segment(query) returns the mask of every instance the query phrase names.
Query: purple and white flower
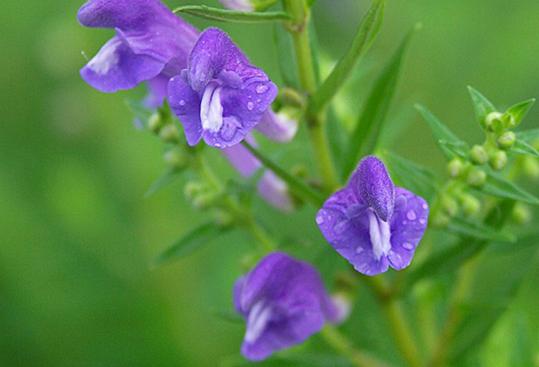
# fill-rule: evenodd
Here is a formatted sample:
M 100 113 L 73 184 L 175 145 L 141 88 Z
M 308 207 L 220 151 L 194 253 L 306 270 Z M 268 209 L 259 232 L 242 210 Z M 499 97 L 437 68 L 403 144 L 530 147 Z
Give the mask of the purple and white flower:
M 328 295 L 317 271 L 310 264 L 294 259 L 283 253 L 277 252 L 267 256 L 259 262 L 257 266 L 247 274 L 236 281 L 233 295 L 235 308 L 246 320 L 246 331 L 241 351 L 246 358 L 252 360 L 263 360 L 275 352 L 292 346 L 301 343 L 322 328 L 326 321 L 333 322 L 339 322 L 339 312 Z
M 331 195 L 317 214 L 316 221 L 323 235 L 336 251 L 350 262 L 358 272 L 372 276 L 387 271 L 389 266 L 397 270 L 404 269 L 409 265 L 427 226 L 429 208 L 427 202 L 422 198 L 403 188 L 394 185 L 382 161 L 373 156 L 368 156 L 361 161 L 346 187 Z
M 225 32 L 215 28 L 209 28 L 202 33 L 190 54 L 188 68 L 169 81 L 168 98 L 171 107 L 182 123 L 188 144 L 194 146 L 202 139 L 209 145 L 219 148 L 224 148 L 236 145 L 258 124 L 277 95 L 277 87 L 261 69 L 253 66 L 242 52 L 232 41 Z
M 109 93 L 133 88 L 142 82 L 149 81 L 151 94 L 147 102 L 154 106 L 161 104 L 166 93 L 167 81 L 186 67 L 188 56 L 198 37 L 198 31 L 173 13 L 158 0 L 90 0 L 81 7 L 78 13 L 78 19 L 81 24 L 88 27 L 111 28 L 116 29 L 116 35 L 105 44 L 80 72 L 83 79 L 89 84 L 100 91 Z

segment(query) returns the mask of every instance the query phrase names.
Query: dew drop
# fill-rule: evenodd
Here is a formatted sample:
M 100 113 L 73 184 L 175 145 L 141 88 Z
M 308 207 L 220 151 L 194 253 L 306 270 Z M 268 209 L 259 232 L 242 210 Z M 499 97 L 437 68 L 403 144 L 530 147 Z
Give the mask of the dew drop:
M 417 217 L 415 211 L 411 210 L 409 210 L 406 215 L 407 219 L 411 221 L 414 221 Z
M 428 206 L 425 202 L 422 206 L 423 209 L 427 210 L 428 208 Z
M 251 111 L 254 109 L 254 103 L 250 101 L 247 104 L 247 108 L 250 112 Z
M 359 254 L 365 250 L 361 247 L 359 245 L 356 249 L 356 253 Z
M 179 105 L 181 106 L 185 106 L 186 103 L 185 100 L 184 101 L 183 99 L 179 101 Z
M 402 247 L 405 249 L 410 251 L 413 250 L 413 245 L 411 243 L 407 242 L 406 242 L 404 243 L 403 243 Z
M 322 215 L 320 215 L 316 217 L 316 222 L 319 226 L 320 225 L 324 223 L 324 219 Z
M 419 223 L 423 225 L 426 224 L 426 220 L 423 218 L 422 217 L 419 221 Z
M 256 93 L 261 94 L 267 91 L 268 89 L 267 85 L 261 84 L 256 87 Z

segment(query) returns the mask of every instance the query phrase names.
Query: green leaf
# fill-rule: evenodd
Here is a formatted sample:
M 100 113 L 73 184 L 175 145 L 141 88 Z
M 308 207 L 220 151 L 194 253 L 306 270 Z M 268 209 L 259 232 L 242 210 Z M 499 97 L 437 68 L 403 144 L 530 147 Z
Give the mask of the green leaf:
M 213 312 L 213 314 L 216 318 L 222 319 L 221 320 L 236 324 L 243 324 L 245 321 L 242 316 L 237 313 L 236 311 L 230 310 L 220 310 Z
M 209 7 L 204 5 L 186 5 L 174 9 L 174 13 L 182 13 L 200 17 L 202 18 L 226 22 L 245 23 L 254 23 L 278 21 L 285 21 L 291 19 L 287 13 L 281 11 L 269 12 L 246 12 Z
M 255 148 L 245 141 L 241 142 L 254 156 L 260 160 L 263 165 L 274 172 L 279 177 L 286 182 L 291 190 L 297 195 L 306 201 L 311 203 L 318 207 L 322 206 L 325 200 L 324 196 L 310 187 L 306 184 L 286 171 L 264 155 Z
M 347 144 L 347 149 L 342 177 L 347 177 L 354 168 L 361 156 L 371 153 L 375 148 L 379 137 L 383 129 L 385 119 L 389 110 L 397 85 L 398 79 L 405 53 L 407 49 L 414 31 L 412 29 L 404 39 L 402 43 L 376 81 L 366 101 L 365 106 L 351 134 Z
M 455 271 L 465 262 L 482 251 L 490 244 L 489 240 L 474 238 L 469 236 L 465 236 L 451 246 L 445 248 L 432 255 L 417 267 L 413 268 L 406 278 L 403 286 L 399 289 L 399 293 L 406 294 L 416 282 L 427 277 L 434 277 L 442 273 L 447 274 Z M 510 216 L 515 202 L 511 200 L 504 200 L 497 206 L 490 210 L 484 222 L 485 226 L 493 228 L 502 228 L 506 221 Z
M 468 144 L 456 136 L 453 132 L 425 107 L 420 105 L 415 105 L 416 108 L 428 124 L 437 143 L 448 158 L 453 158 L 457 156 L 464 157 L 467 155 L 469 148 Z
M 524 140 L 516 139 L 515 143 L 511 149 L 511 152 L 519 154 L 528 155 L 536 157 L 539 157 L 539 152 L 532 146 L 525 141 Z
M 495 258 L 486 260 L 487 263 L 477 270 L 483 275 L 475 283 L 471 292 L 471 297 L 461 308 L 463 318 L 457 328 L 449 353 L 450 365 L 460 365 L 460 361 L 480 346 L 487 338 L 496 322 L 515 299 L 515 295 L 522 281 L 534 263 L 531 259 L 536 254 L 536 249 L 530 246 L 519 245 L 531 241 L 537 243 L 537 236 L 522 238 L 516 245 L 513 252 L 501 255 L 497 253 Z
M 512 127 L 518 126 L 522 121 L 535 102 L 535 99 L 530 99 L 516 104 L 507 109 L 506 114 L 510 115 L 513 119 L 512 120 Z
M 145 199 L 150 197 L 171 183 L 177 178 L 178 178 L 181 171 L 175 170 L 167 170 L 158 178 L 152 183 L 144 195 Z
M 385 4 L 385 0 L 374 0 L 370 8 L 361 21 L 359 28 L 349 49 L 343 57 L 339 61 L 330 74 L 312 98 L 309 107 L 310 113 L 315 114 L 323 110 L 341 87 L 358 61 L 371 46 L 381 27 Z
M 432 198 L 436 189 L 436 180 L 434 174 L 427 169 L 411 161 L 390 152 L 385 152 L 383 155 L 385 161 L 388 165 L 392 178 L 396 180 L 397 183 L 406 188 L 423 197 L 429 202 Z
M 297 70 L 296 61 L 294 54 L 292 41 L 287 31 L 281 25 L 274 25 L 274 40 L 277 50 L 279 56 L 278 61 L 279 70 L 285 86 L 286 86 L 296 89 L 300 88 L 296 71 Z
M 497 228 L 494 228 L 483 224 L 458 217 L 454 217 L 447 227 L 449 232 L 455 233 L 462 236 L 492 241 L 505 242 L 514 242 L 516 239 L 512 234 L 501 231 Z
M 485 120 L 487 115 L 492 112 L 496 112 L 496 109 L 492 102 L 491 102 L 484 96 L 474 88 L 468 85 L 468 89 L 472 100 L 477 121 L 482 125 Z
M 521 140 L 528 143 L 532 143 L 537 140 L 539 140 L 539 129 L 529 129 L 531 130 L 527 130 L 516 132 L 516 136 L 518 140 Z
M 491 171 L 492 172 L 487 172 L 488 176 L 486 184 L 479 190 L 484 193 L 501 198 L 505 198 L 536 205 L 539 205 L 539 198 L 530 193 L 498 174 Z
M 211 222 L 207 222 L 195 228 L 183 236 L 163 252 L 155 259 L 154 264 L 157 266 L 170 261 L 186 257 L 203 246 L 209 244 L 210 241 L 218 237 L 231 228 L 225 228 L 217 226 L 212 220 Z

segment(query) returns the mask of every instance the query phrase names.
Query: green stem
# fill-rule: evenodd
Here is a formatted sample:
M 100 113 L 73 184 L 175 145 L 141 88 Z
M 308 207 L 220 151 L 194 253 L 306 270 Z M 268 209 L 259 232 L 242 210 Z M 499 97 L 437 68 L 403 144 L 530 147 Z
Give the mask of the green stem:
M 265 254 L 275 250 L 277 246 L 273 239 L 265 229 L 257 223 L 250 211 L 240 205 L 228 196 L 223 197 L 223 204 L 225 208 L 229 210 L 231 214 L 235 217 L 237 221 L 247 229 L 256 241 L 261 253 Z M 200 176 L 203 178 L 218 191 L 221 192 L 224 190 L 224 186 L 202 155 L 200 153 L 195 155 L 196 159 L 195 166 Z
M 390 325 L 390 328 L 397 346 L 408 365 L 412 367 L 421 367 L 422 365 L 418 350 L 414 340 L 413 336 L 410 332 L 410 327 L 407 321 L 401 304 L 394 296 L 393 292 L 386 285 L 382 278 L 378 277 L 367 278 L 368 284 L 375 293 L 384 312 L 386 318 Z
M 386 367 L 387 365 L 364 352 L 355 348 L 354 347 L 349 339 L 332 326 L 328 325 L 321 331 L 321 335 L 325 340 L 331 346 L 342 355 L 347 357 L 355 367 Z
M 288 30 L 291 31 L 297 63 L 299 77 L 301 85 L 305 92 L 310 96 L 316 92 L 317 88 L 316 76 L 308 30 L 309 12 L 305 0 L 283 0 L 283 4 L 285 9 L 290 15 L 292 19 L 288 26 Z M 306 114 L 306 120 L 311 142 L 314 152 L 317 166 L 325 187 L 326 191 L 333 191 L 339 186 L 335 167 L 333 163 L 328 141 L 324 129 L 325 126 L 324 121 L 325 111 L 311 115 L 307 109 Z

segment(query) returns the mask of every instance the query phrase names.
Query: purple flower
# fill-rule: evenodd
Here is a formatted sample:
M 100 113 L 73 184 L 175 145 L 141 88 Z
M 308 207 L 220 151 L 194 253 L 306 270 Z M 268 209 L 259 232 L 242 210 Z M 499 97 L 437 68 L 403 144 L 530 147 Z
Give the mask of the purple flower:
M 298 129 L 298 122 L 290 118 L 283 112 L 276 113 L 269 109 L 262 115 L 260 123 L 256 127 L 256 129 L 270 139 L 279 142 L 288 142 L 292 140 Z
M 257 185 L 257 190 L 260 196 L 268 203 L 274 207 L 284 212 L 289 212 L 293 210 L 294 206 L 293 200 L 290 194 L 286 183 L 269 170 L 265 170 Z M 229 161 L 234 168 L 244 177 L 252 177 L 262 166 L 258 159 L 242 145 L 240 144 L 228 148 L 222 149 L 222 153 Z M 256 146 L 256 140 L 249 134 L 246 139 L 251 144 Z
M 168 90 L 168 97 L 170 105 L 182 123 L 188 144 L 196 145 L 202 137 L 207 144 L 219 148 L 226 148 L 237 144 L 257 125 L 277 94 L 277 88 L 263 71 L 251 65 L 247 58 L 223 31 L 215 28 L 209 28 L 202 33 L 190 54 L 188 69 L 170 80 Z
M 142 82 L 149 81 L 152 94 L 147 102 L 151 105 L 161 104 L 166 92 L 166 81 L 186 67 L 188 56 L 198 37 L 198 31 L 193 27 L 175 15 L 158 0 L 90 0 L 81 7 L 78 13 L 78 19 L 81 24 L 88 27 L 111 28 L 116 29 L 116 35 L 105 44 L 98 53 L 80 72 L 83 79 L 94 88 L 109 93 L 133 88 Z
M 238 279 L 234 287 L 234 302 L 236 310 L 246 319 L 246 331 L 241 351 L 246 358 L 252 360 L 262 360 L 279 350 L 301 343 L 321 329 L 326 321 L 334 322 L 338 320 L 338 311 L 326 292 L 318 272 L 309 264 L 294 259 L 283 253 L 277 252 L 269 255 L 262 259 L 256 267 L 244 276 Z
M 219 0 L 223 5 L 224 6 L 230 9 L 241 11 L 249 12 L 255 10 L 253 5 L 250 0 Z
M 346 187 L 332 195 L 324 204 L 317 214 L 316 221 L 323 235 L 339 254 L 348 260 L 358 272 L 372 276 L 386 271 L 389 266 L 399 271 L 409 265 L 427 226 L 429 207 L 424 199 L 403 188 L 394 185 L 383 163 L 375 156 L 368 156 L 361 161 Z

